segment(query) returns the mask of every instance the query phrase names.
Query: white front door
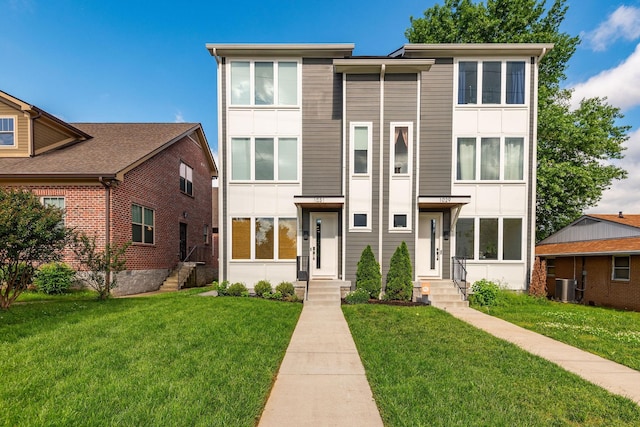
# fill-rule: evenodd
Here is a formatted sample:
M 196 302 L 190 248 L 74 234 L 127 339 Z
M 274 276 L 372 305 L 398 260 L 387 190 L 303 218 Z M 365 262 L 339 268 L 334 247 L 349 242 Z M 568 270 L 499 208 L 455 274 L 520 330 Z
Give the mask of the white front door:
M 312 212 L 310 215 L 310 262 L 310 279 L 337 279 L 338 269 L 338 214 L 335 212 Z
M 441 277 L 442 253 L 442 213 L 437 212 L 419 213 L 418 247 L 416 261 L 416 274 L 420 277 Z

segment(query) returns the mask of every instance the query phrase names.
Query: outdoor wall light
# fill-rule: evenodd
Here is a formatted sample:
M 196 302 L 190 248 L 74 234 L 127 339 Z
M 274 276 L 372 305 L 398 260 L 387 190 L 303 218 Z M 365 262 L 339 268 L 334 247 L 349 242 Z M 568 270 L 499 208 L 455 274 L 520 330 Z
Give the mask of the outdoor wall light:
M 305 241 L 309 239 L 309 231 L 307 230 L 303 230 L 303 240 L 305 240 Z

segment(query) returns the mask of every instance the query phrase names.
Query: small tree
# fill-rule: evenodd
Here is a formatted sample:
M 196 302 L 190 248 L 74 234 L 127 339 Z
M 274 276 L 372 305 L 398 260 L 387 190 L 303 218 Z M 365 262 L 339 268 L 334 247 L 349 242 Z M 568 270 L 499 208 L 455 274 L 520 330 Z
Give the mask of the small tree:
M 541 261 L 539 257 L 536 257 L 533 268 L 531 281 L 529 287 L 529 295 L 540 298 L 544 298 L 547 296 L 546 271 L 546 261 L 544 260 Z
M 411 259 L 409 253 L 406 243 L 403 241 L 399 247 L 395 251 L 390 261 L 390 266 L 386 281 L 385 299 L 390 300 L 403 300 L 407 301 L 411 300 L 413 292 L 412 271 Z
M 117 277 L 113 274 L 124 270 L 126 261 L 125 256 L 125 252 L 131 243 L 130 241 L 122 245 L 114 244 L 106 244 L 103 250 L 98 249 L 96 245 L 96 235 L 90 238 L 83 233 L 81 233 L 76 236 L 73 249 L 79 263 L 83 265 L 87 270 L 81 275 L 81 279 L 85 284 L 98 292 L 98 298 L 102 300 L 107 299 L 110 295 L 110 290 L 117 287 Z
M 363 251 L 357 265 L 356 278 L 356 289 L 362 289 L 366 290 L 371 298 L 378 298 L 381 290 L 381 278 L 380 265 L 376 260 L 370 245 L 368 245 Z
M 35 195 L 30 192 L 22 190 L 7 190 L 0 187 L 0 309 L 7 309 L 30 284 L 36 267 L 40 264 L 60 259 L 61 253 L 71 236 L 71 231 L 62 225 L 63 213 L 59 208 L 51 206 L 44 206 Z

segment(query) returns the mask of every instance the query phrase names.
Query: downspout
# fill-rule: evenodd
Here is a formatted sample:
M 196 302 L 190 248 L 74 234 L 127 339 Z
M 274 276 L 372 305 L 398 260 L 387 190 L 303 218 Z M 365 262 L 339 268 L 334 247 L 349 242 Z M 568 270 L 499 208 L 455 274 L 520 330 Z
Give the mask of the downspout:
M 101 175 L 98 179 L 100 183 L 104 186 L 105 190 L 105 252 L 109 257 L 109 253 L 108 249 L 111 242 L 110 229 L 110 212 L 111 192 L 111 188 L 113 185 L 114 180 L 105 180 Z M 108 290 L 111 282 L 111 272 L 107 271 L 105 278 L 105 283 Z M 107 259 L 107 263 L 110 264 L 110 259 Z
M 35 110 L 37 111 L 37 115 L 31 117 L 30 126 L 30 132 L 31 136 L 30 141 L 30 151 L 29 156 L 34 158 L 35 154 L 35 129 L 34 125 L 35 121 L 36 120 L 40 118 L 42 114 L 39 110 Z

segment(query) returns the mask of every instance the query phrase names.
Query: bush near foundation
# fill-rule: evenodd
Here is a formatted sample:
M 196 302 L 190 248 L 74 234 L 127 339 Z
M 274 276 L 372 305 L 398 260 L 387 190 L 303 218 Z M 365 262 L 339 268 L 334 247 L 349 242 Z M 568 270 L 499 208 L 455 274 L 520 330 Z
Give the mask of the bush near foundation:
M 66 292 L 71 286 L 75 272 L 75 271 L 65 263 L 57 262 L 45 264 L 38 269 L 34 278 L 34 284 L 39 292 L 47 294 L 60 294 Z
M 395 251 L 390 261 L 390 266 L 386 281 L 385 300 L 395 300 L 410 301 L 413 293 L 412 268 L 410 255 L 406 243 L 403 241 L 399 247 Z
M 356 278 L 356 289 L 363 289 L 367 291 L 370 298 L 378 298 L 381 290 L 381 278 L 380 265 L 376 260 L 370 245 L 368 245 L 363 251 L 357 265 Z
M 257 297 L 262 297 L 267 293 L 271 293 L 272 291 L 272 287 L 270 282 L 266 280 L 261 280 L 254 285 L 254 291 Z

